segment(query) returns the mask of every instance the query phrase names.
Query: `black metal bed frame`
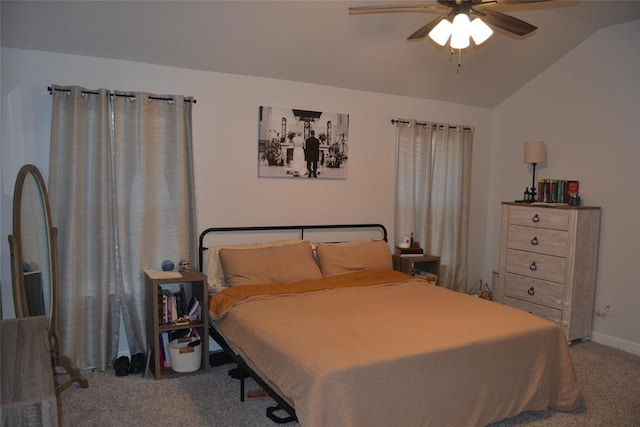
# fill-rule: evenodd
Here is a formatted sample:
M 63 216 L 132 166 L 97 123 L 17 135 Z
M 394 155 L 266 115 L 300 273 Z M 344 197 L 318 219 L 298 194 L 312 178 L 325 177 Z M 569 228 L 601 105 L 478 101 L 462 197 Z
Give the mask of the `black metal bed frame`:
M 286 423 L 297 420 L 295 409 L 255 372 L 246 363 L 241 356 L 235 353 L 226 340 L 215 327 L 209 325 L 209 334 L 221 347 L 226 354 L 237 364 L 240 382 L 240 400 L 245 401 L 245 373 L 252 377 L 275 401 L 278 405 L 267 408 L 267 416 L 276 423 Z M 368 223 L 364 224 L 306 225 L 282 226 L 260 226 L 238 227 L 214 227 L 205 229 L 199 236 L 198 268 L 202 273 L 204 251 L 209 248 L 203 245 L 207 235 L 216 233 L 274 231 L 298 231 L 300 239 L 304 239 L 304 230 L 312 230 L 317 231 L 324 230 L 347 229 L 354 230 L 377 229 L 382 233 L 382 240 L 388 241 L 388 234 L 385 226 L 377 223 Z M 274 412 L 281 410 L 288 412 L 289 416 L 281 417 Z

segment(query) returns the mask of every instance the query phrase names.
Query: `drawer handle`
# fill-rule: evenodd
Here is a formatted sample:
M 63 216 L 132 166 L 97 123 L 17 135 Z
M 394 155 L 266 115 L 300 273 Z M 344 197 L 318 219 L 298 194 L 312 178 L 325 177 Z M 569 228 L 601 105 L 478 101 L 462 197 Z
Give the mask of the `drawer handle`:
M 531 240 L 530 242 L 532 244 L 530 245 L 537 246 L 539 242 L 536 236 L 534 236 Z
M 536 213 L 532 218 L 532 222 L 537 223 L 540 221 L 539 215 Z
M 535 271 L 537 270 L 537 266 L 535 262 L 532 262 L 529 267 L 529 268 L 531 271 Z
M 535 291 L 533 285 L 532 287 L 528 289 L 527 293 L 531 296 L 535 295 Z

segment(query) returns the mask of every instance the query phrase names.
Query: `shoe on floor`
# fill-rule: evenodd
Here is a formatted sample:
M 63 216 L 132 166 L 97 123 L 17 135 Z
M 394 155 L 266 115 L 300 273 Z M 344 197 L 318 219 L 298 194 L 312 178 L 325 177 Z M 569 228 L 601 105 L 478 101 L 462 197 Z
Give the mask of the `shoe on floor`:
M 118 358 L 117 358 L 113 366 L 115 370 L 115 375 L 118 376 L 125 376 L 129 374 L 129 369 L 130 365 L 129 358 L 126 356 L 122 356 Z
M 132 374 L 142 373 L 145 368 L 146 357 L 145 354 L 141 353 L 137 353 L 133 355 L 131 359 L 131 363 L 129 367 L 129 373 Z

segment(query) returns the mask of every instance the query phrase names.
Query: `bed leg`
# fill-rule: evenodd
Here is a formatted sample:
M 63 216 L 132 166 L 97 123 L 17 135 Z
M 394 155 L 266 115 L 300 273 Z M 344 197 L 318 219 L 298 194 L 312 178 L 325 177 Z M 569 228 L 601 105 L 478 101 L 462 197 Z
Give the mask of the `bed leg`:
M 244 402 L 245 398 L 245 379 L 244 370 L 241 368 L 243 367 L 238 366 L 241 375 L 240 376 L 240 391 L 241 395 L 240 398 L 241 402 Z

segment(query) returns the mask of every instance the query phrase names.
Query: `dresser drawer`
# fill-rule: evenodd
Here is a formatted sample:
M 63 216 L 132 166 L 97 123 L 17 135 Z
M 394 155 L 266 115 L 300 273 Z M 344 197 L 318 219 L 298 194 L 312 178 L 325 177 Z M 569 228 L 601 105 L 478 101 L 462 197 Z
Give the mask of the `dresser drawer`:
M 551 321 L 561 326 L 562 311 L 531 303 L 513 298 L 507 297 L 505 295 L 504 302 L 505 304 L 522 310 L 533 314 L 543 318 Z
M 509 225 L 507 246 L 510 248 L 563 257 L 567 257 L 568 241 L 568 232 L 561 230 L 554 230 L 516 225 Z
M 524 276 L 507 273 L 505 280 L 505 295 L 529 302 L 534 303 L 561 310 L 564 293 L 564 285 L 552 282 L 539 280 Z
M 510 225 L 519 225 L 560 230 L 568 230 L 570 211 L 550 208 L 546 207 L 522 207 L 514 206 L 509 209 L 509 218 L 508 220 Z
M 512 249 L 507 249 L 506 258 L 506 272 L 559 283 L 564 283 L 565 279 L 566 263 L 566 258 L 524 251 Z

